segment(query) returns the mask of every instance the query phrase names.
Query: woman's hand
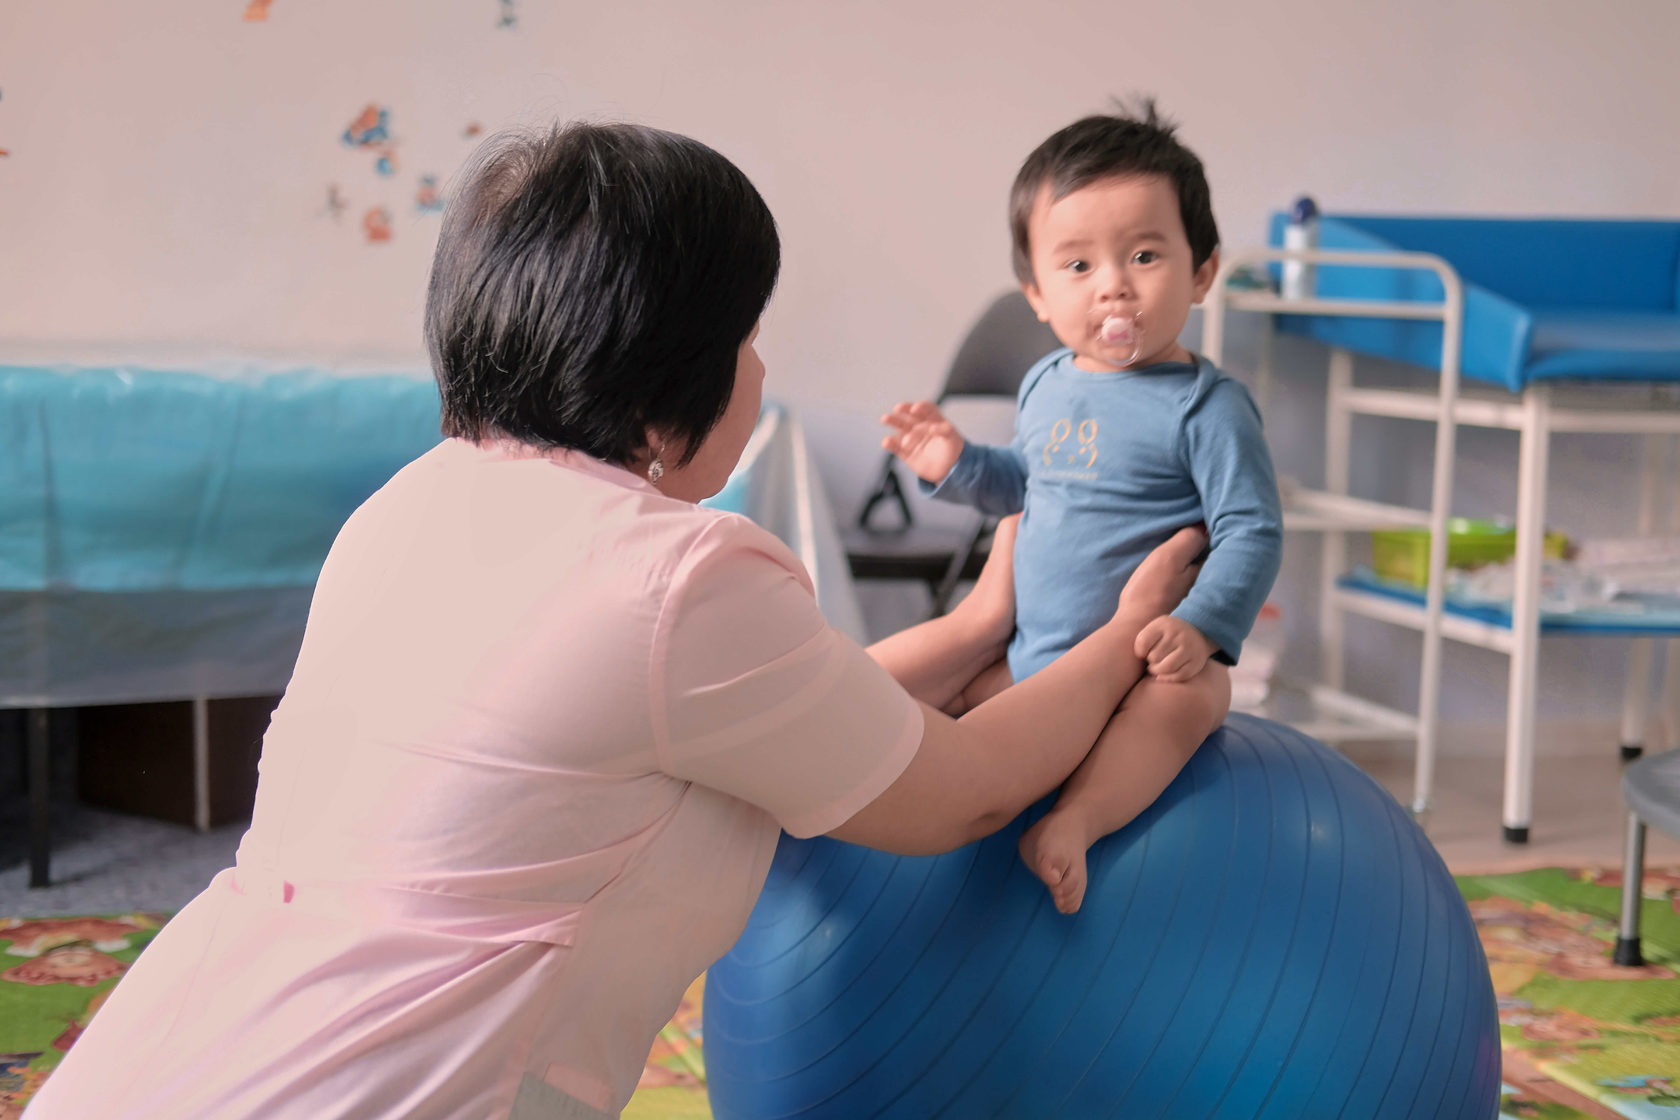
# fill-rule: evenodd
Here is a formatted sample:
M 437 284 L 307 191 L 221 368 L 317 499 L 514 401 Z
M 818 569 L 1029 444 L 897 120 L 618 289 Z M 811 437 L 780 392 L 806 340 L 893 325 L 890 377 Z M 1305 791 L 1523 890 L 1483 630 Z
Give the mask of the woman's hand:
M 1152 551 L 1138 566 L 1121 592 L 1118 613 L 1134 618 L 1141 616 L 1146 621 L 1168 614 L 1180 604 L 1190 590 L 1200 569 L 1200 558 L 1208 542 L 1208 534 L 1201 525 L 1183 528 Z
M 956 609 L 968 614 L 980 633 L 995 643 L 1007 643 L 1014 630 L 1015 601 L 1013 587 L 1013 551 L 1020 515 L 1016 514 L 1001 520 L 995 529 L 987 560 L 974 586 Z

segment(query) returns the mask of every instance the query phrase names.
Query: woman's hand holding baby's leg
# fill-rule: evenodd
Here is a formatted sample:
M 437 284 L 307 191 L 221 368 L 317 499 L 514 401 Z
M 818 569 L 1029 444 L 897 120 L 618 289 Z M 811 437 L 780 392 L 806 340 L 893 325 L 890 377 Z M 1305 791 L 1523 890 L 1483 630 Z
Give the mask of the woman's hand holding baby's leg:
M 1207 531 L 1199 525 L 1183 528 L 1152 551 L 1139 565 L 1128 580 L 1120 596 L 1118 613 L 1140 612 L 1147 620 L 1170 614 L 1188 594 L 1200 569 L 1200 558 L 1208 543 Z
M 1170 683 L 1147 677 L 1131 690 L 1083 763 L 1068 780 L 1052 810 L 1023 834 L 1018 845 L 1023 861 L 1049 888 L 1057 909 L 1067 914 L 1080 908 L 1087 882 L 1086 853 L 1092 843 L 1128 823 L 1152 804 L 1210 733 L 1222 723 L 1230 707 L 1229 669 L 1212 661 L 1194 679 L 1184 683 Z
M 959 717 L 1007 689 L 1014 683 L 1007 660 L 1002 659 L 984 670 L 962 690 L 961 694 L 944 710 L 947 715 Z

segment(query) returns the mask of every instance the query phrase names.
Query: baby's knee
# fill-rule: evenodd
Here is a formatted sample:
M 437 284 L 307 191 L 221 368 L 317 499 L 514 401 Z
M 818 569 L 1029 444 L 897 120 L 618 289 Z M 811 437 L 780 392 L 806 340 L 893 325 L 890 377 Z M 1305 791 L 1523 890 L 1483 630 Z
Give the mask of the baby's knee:
M 1196 676 L 1185 682 L 1167 683 L 1154 678 L 1147 678 L 1135 690 L 1131 700 L 1154 707 L 1163 712 L 1174 725 L 1185 729 L 1199 742 L 1222 724 L 1230 708 L 1231 690 L 1229 670 L 1224 664 L 1210 661 Z
M 1189 684 L 1198 691 L 1205 711 L 1209 718 L 1208 728 L 1209 733 L 1220 725 L 1229 713 L 1232 693 L 1229 667 L 1222 663 L 1210 660 L 1201 672 Z

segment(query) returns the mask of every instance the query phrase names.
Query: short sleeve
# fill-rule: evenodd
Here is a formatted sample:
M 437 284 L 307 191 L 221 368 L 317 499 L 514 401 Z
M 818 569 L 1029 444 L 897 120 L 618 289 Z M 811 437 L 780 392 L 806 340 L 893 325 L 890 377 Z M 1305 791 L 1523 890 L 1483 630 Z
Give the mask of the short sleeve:
M 744 518 L 727 515 L 707 528 L 688 551 L 672 579 L 654 639 L 650 676 L 655 739 L 662 771 L 719 790 L 762 808 L 795 836 L 814 836 L 838 827 L 890 786 L 911 762 L 924 732 L 921 708 L 863 648 L 823 620 L 803 566 L 777 539 Z

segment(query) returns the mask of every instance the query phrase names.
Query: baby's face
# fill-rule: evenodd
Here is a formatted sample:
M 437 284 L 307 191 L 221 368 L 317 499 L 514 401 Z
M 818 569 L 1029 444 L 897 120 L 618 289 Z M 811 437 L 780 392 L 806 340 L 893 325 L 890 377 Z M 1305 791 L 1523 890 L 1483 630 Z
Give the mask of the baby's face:
M 1165 177 L 1150 175 L 1098 180 L 1053 201 L 1048 186 L 1041 191 L 1027 223 L 1034 281 L 1022 287 L 1038 315 L 1074 353 L 1077 367 L 1093 372 L 1109 372 L 1191 357 L 1177 342 L 1191 307 L 1205 296 L 1217 271 L 1217 252 L 1198 269 L 1194 265 L 1175 190 Z M 1103 323 L 1115 317 L 1135 319 L 1135 339 L 1111 328 L 1109 339 L 1104 338 Z

